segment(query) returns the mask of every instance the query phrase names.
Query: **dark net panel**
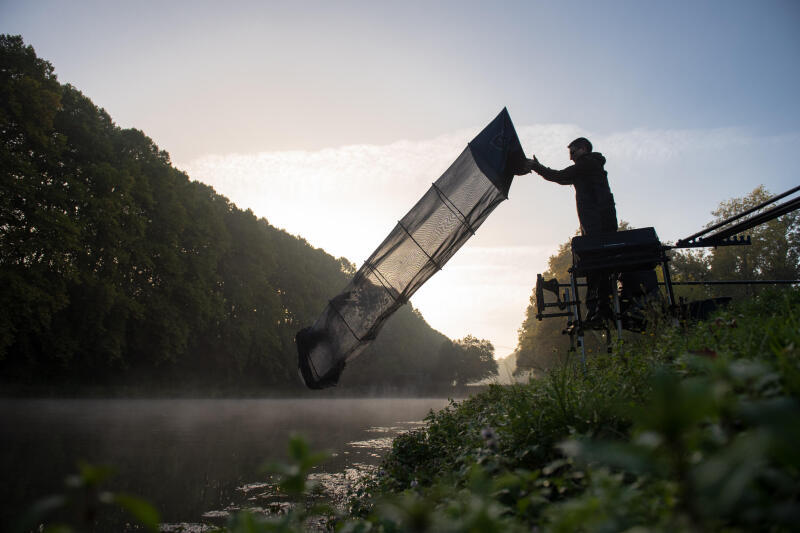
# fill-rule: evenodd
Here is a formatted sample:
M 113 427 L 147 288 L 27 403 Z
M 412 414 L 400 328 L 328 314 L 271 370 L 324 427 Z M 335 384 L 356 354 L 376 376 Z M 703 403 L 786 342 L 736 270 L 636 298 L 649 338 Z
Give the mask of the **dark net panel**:
M 332 299 L 316 322 L 311 327 L 302 329 L 296 336 L 301 374 L 309 388 L 321 388 L 336 384 L 346 362 L 360 354 L 375 338 L 386 320 L 418 290 L 430 277 L 442 267 L 480 226 L 492 210 L 506 197 L 511 180 L 524 160 L 524 155 L 506 109 L 478 135 L 417 203 L 398 223 L 389 235 L 361 267 L 344 291 Z

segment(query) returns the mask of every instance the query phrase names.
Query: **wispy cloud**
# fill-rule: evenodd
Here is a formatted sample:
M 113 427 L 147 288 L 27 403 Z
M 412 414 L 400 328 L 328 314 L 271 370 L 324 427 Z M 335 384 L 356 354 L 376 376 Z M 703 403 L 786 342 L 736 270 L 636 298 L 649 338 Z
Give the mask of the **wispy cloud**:
M 357 261 L 366 257 L 393 225 L 455 158 L 465 146 L 464 135 L 453 134 L 425 141 L 400 141 L 386 145 L 356 145 L 313 151 L 266 152 L 254 154 L 234 154 L 205 156 L 182 166 L 192 178 L 208 184 L 242 208 L 249 208 L 275 225 L 302 236 L 336 255 L 343 255 Z

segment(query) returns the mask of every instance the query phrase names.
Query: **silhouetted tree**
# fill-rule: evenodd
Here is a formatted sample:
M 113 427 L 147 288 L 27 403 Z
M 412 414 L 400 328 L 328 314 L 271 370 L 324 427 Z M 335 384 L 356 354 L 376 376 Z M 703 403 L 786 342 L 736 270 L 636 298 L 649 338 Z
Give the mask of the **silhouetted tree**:
M 483 379 L 497 374 L 497 364 L 494 358 L 494 348 L 490 341 L 484 339 L 480 339 L 468 334 L 465 338 L 454 341 L 446 340 L 440 345 L 435 372 L 439 380 L 457 385 L 463 385 Z

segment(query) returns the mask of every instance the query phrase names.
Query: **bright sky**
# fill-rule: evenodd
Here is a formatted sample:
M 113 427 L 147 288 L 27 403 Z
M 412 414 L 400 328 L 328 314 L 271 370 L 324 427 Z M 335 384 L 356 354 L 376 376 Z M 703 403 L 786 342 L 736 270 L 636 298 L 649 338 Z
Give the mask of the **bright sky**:
M 170 154 L 175 165 L 245 208 L 336 256 L 345 256 L 359 266 L 465 146 L 506 105 L 526 151 L 555 169 L 568 165 L 566 146 L 575 136 L 586 135 L 605 156 L 619 216 L 636 227 L 654 226 L 662 240 L 677 240 L 703 227 L 720 201 L 745 194 L 762 183 L 775 194 L 800 183 L 795 161 L 800 139 L 800 3 L 796 1 L 675 1 L 381 2 L 283 1 L 223 2 L 81 2 L 0 0 L 0 33 L 19 34 L 53 65 L 61 82 L 75 85 L 123 126 L 141 129 Z M 509 196 L 460 252 L 411 299 L 432 326 L 454 339 L 470 334 L 493 341 L 500 357 L 512 352 L 535 278 L 558 245 L 573 235 L 578 225 L 572 190 L 530 175 L 516 178 Z

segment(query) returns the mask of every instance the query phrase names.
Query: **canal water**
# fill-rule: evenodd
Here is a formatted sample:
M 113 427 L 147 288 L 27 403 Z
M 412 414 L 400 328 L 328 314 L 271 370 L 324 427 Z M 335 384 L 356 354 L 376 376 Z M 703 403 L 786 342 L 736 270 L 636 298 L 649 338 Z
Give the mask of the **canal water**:
M 327 399 L 220 399 L 0 400 L 0 523 L 10 524 L 34 503 L 49 495 L 64 493 L 64 479 L 77 471 L 78 461 L 112 466 L 116 474 L 103 485 L 107 490 L 135 494 L 151 502 L 161 512 L 162 531 L 204 531 L 204 524 L 223 524 L 228 514 L 244 507 L 267 513 L 279 512 L 282 505 L 262 468 L 263 464 L 286 459 L 289 436 L 299 433 L 315 451 L 327 450 L 331 457 L 311 474 L 334 502 L 343 500 L 347 490 L 361 474 L 375 468 L 397 434 L 421 426 L 424 416 L 447 405 L 448 399 Z M 106 526 L 115 530 L 126 530 L 129 518 L 112 510 L 103 515 Z

